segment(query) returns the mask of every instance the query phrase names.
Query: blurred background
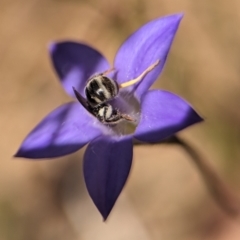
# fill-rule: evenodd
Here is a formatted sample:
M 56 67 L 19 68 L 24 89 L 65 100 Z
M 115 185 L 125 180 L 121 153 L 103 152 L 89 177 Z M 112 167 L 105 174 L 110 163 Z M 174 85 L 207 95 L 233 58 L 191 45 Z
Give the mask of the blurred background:
M 82 158 L 84 149 L 72 155 L 48 161 L 31 161 L 12 157 L 29 131 L 48 113 L 61 104 L 71 100 L 61 87 L 51 66 L 46 45 L 53 40 L 71 39 L 86 42 L 100 50 L 112 62 L 119 46 L 132 32 L 145 23 L 157 17 L 184 11 L 184 17 L 174 42 L 164 72 L 153 88 L 166 89 L 178 94 L 190 102 L 206 121 L 181 132 L 180 136 L 195 146 L 206 158 L 232 189 L 240 194 L 240 30 L 240 0 L 214 0 L 210 1 L 174 0 L 40 0 L 0 0 L 0 106 L 1 110 L 0 123 L 1 134 L 0 145 L 0 240 L 120 240 L 124 239 L 135 240 L 225 240 L 240 239 L 240 221 L 231 217 L 223 211 L 209 193 L 202 175 L 190 157 L 181 147 L 168 145 L 136 146 L 134 150 L 134 164 L 127 183 L 106 223 L 102 219 L 87 193 L 82 176 Z

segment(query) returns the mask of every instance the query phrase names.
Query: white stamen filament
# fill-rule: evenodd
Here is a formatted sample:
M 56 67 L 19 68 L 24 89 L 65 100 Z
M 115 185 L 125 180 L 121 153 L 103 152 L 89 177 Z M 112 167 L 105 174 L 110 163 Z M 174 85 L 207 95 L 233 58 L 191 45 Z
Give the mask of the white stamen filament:
M 141 80 L 151 71 L 160 63 L 160 60 L 157 60 L 155 63 L 150 66 L 141 74 L 136 78 L 124 83 L 120 84 L 119 86 L 120 88 L 124 88 L 132 85 L 140 81 Z

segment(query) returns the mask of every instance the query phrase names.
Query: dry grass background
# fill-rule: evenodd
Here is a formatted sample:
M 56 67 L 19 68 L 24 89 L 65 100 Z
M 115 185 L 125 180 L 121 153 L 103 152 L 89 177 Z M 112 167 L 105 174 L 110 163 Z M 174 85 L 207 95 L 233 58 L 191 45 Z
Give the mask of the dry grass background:
M 136 146 L 134 150 L 134 165 L 127 184 L 107 222 L 103 223 L 100 216 L 87 194 L 83 180 L 81 166 L 83 150 L 67 157 L 49 161 L 40 161 L 14 160 L 12 156 L 28 132 L 50 111 L 61 104 L 70 100 L 61 87 L 52 69 L 46 47 L 51 40 L 68 39 L 82 40 L 102 51 L 112 62 L 116 51 L 124 39 L 137 28 L 153 18 L 177 12 L 184 12 L 185 16 L 180 27 L 163 74 L 154 87 L 166 89 L 179 94 L 190 102 L 207 121 L 182 132 L 180 135 L 198 147 L 233 189 L 240 192 L 240 110 L 239 106 L 240 98 L 240 5 L 238 0 L 203 0 L 199 1 L 185 0 L 147 0 L 97 0 L 0 0 L 0 106 L 1 110 L 0 123 L 1 136 L 0 143 L 1 166 L 0 171 L 0 239 L 5 240 L 76 240 L 126 240 L 177 240 L 233 240 L 240 239 L 240 222 L 230 217 L 217 205 L 208 192 L 201 175 L 189 156 L 178 146 Z

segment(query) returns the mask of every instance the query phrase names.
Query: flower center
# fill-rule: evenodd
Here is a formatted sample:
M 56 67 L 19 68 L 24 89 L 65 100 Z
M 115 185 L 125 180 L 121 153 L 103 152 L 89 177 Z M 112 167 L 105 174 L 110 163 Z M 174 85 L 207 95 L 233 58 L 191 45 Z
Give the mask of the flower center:
M 140 104 L 132 92 L 124 89 L 139 82 L 150 72 L 159 64 L 160 60 L 157 61 L 144 70 L 140 75 L 135 78 L 121 84 L 118 84 L 117 81 L 107 77 L 106 74 L 107 74 L 115 69 L 110 69 L 102 73 L 95 75 L 88 79 L 85 89 L 86 100 L 73 86 L 73 90 L 78 101 L 94 116 L 103 124 L 108 128 L 107 134 L 114 134 L 118 136 L 125 135 L 129 135 L 134 133 L 137 126 L 139 122 L 140 110 Z
M 118 122 L 109 124 L 106 124 L 106 127 L 110 130 L 110 134 L 114 133 L 112 134 L 119 136 L 129 135 L 134 133 L 136 128 L 138 125 L 140 118 L 141 111 L 139 102 L 134 95 L 130 92 L 123 90 L 118 93 L 117 97 L 116 97 L 109 102 L 112 108 L 117 110 L 119 115 L 123 116 Z
M 139 122 L 140 110 L 140 105 L 138 101 L 134 95 L 130 92 L 124 90 L 120 91 L 118 95 L 110 101 L 106 102 L 93 106 L 73 87 L 74 93 L 77 99 L 86 110 L 92 115 L 96 118 L 96 121 L 101 122 L 104 127 L 104 134 L 110 135 L 115 134 L 113 135 L 119 136 L 128 135 L 134 133 L 137 126 Z

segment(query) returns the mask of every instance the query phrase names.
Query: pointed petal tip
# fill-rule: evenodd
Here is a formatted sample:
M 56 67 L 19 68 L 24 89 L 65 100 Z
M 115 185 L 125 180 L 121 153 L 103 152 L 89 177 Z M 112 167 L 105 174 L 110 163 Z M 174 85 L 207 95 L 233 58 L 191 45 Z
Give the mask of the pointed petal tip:
M 29 160 L 33 159 L 33 158 L 26 156 L 22 153 L 21 152 L 20 150 L 16 152 L 12 157 L 13 160 L 24 159 L 25 157 L 25 160 Z
M 49 45 L 47 47 L 50 54 L 52 54 L 56 51 L 57 45 L 57 43 L 53 41 L 47 44 Z
M 13 158 L 19 158 L 23 157 L 21 153 L 21 149 L 16 150 L 18 151 L 13 155 Z
M 204 121 L 205 120 L 196 110 L 192 108 L 193 113 L 192 120 L 192 124 L 196 124 Z
M 108 219 L 113 207 L 115 204 L 111 207 L 111 208 L 107 210 L 108 209 L 102 209 L 98 207 L 97 206 L 99 213 L 100 211 L 100 213 L 102 217 L 102 220 L 105 224 L 108 220 Z
M 169 23 L 172 24 L 176 24 L 178 26 L 180 23 L 184 15 L 184 13 L 177 13 L 172 15 L 166 16 L 169 17 L 171 19 Z
M 103 219 L 102 218 L 103 223 L 106 223 L 106 221 L 108 217 L 108 215 L 106 216 L 102 215 Z
M 175 14 L 176 18 L 178 18 L 179 22 L 184 16 L 184 13 L 182 12 Z
M 14 159 L 20 158 L 31 159 L 38 158 L 33 156 L 32 157 L 31 152 L 25 151 L 25 150 L 20 148 L 13 156 Z
M 29 159 L 33 158 L 30 156 L 28 156 L 27 152 L 25 153 L 23 149 L 23 152 L 20 148 L 13 156 L 14 159 L 24 158 Z
M 160 20 L 173 19 L 171 20 L 179 21 L 183 18 L 184 14 L 183 12 L 179 12 L 177 13 L 169 14 L 158 17 L 155 19 L 158 20 L 156 19 Z
M 198 121 L 195 123 L 199 123 L 204 121 L 206 120 L 202 117 L 197 113 L 196 113 L 198 116 Z
M 11 157 L 15 158 L 19 158 L 21 156 L 18 156 L 18 152 L 16 153 Z
M 106 210 L 102 211 L 98 208 L 99 211 L 102 217 L 102 220 L 105 224 L 108 220 L 108 219 L 113 207 L 108 210 L 104 209 Z

